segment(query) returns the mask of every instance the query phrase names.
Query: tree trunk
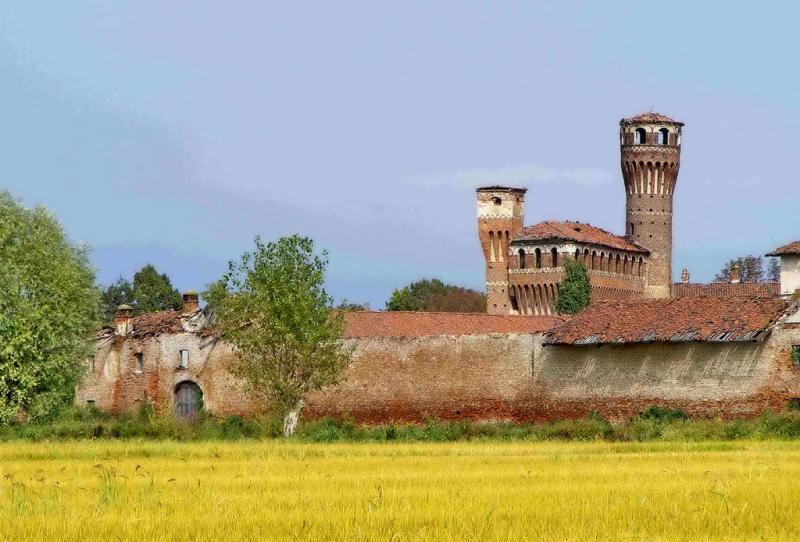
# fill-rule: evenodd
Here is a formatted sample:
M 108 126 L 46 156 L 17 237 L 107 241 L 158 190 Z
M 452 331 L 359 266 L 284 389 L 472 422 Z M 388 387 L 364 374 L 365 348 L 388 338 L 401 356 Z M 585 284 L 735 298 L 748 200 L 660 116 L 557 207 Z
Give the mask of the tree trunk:
M 300 413 L 304 403 L 301 398 L 284 416 L 283 434 L 285 438 L 294 434 L 299 418 Z

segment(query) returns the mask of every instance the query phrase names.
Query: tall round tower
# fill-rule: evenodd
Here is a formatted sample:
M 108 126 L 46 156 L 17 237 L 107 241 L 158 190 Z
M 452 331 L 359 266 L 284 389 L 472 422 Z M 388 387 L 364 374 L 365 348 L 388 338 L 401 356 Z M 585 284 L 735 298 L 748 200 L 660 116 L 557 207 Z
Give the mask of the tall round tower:
M 510 244 L 515 234 L 523 228 L 524 214 L 524 197 L 527 189 L 499 186 L 477 188 L 477 206 L 478 232 L 486 263 L 487 312 L 491 314 L 509 314 L 511 306 L 508 290 L 508 275 L 510 251 Z
M 652 298 L 666 298 L 671 296 L 672 274 L 672 222 L 673 196 L 677 181 L 680 162 L 681 132 L 683 124 L 661 114 L 651 112 L 620 120 L 621 165 L 626 191 L 626 236 L 650 251 L 646 272 L 645 296 Z

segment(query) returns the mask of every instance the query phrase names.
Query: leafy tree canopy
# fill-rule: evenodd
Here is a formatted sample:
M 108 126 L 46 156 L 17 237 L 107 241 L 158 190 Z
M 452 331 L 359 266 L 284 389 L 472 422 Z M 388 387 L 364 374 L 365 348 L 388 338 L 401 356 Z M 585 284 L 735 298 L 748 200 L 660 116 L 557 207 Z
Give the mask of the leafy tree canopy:
M 25 414 L 36 420 L 47 420 L 72 400 L 76 382 L 85 361 L 92 354 L 88 338 L 99 322 L 99 294 L 94 284 L 94 271 L 89 261 L 87 247 L 71 245 L 55 217 L 43 208 L 26 209 L 7 192 L 0 192 L 0 313 L 0 424 L 6 424 Z
M 103 320 L 107 323 L 111 322 L 118 307 L 124 304 L 135 306 L 135 302 L 133 290 L 133 285 L 127 280 L 120 276 L 116 281 L 103 290 L 101 296 L 101 305 L 103 313 Z
M 369 303 L 362 303 L 350 302 L 345 297 L 335 308 L 337 310 L 349 312 L 368 311 L 371 309 Z
M 486 312 L 486 297 L 483 293 L 470 289 L 446 284 L 438 279 L 424 279 L 412 283 L 403 288 L 394 290 L 386 305 L 386 309 L 390 311 L 421 311 L 444 312 Z
M 266 406 L 270 405 L 283 417 L 285 435 L 293 433 L 307 392 L 338 382 L 344 368 L 349 364 L 352 351 L 341 342 L 344 326 L 343 313 L 331 310 L 332 300 L 323 287 L 327 261 L 327 253 L 315 254 L 313 240 L 293 235 L 266 244 L 257 237 L 254 251 L 244 253 L 238 261 L 229 263 L 229 272 L 209 287 L 204 295 L 214 312 L 214 318 L 219 331 L 237 350 L 239 360 L 232 368 L 233 373 L 246 383 L 254 397 L 262 399 Z
M 732 270 L 735 266 L 739 266 L 740 281 L 758 283 L 767 281 L 776 282 L 780 280 L 780 271 L 779 264 L 776 258 L 770 258 L 768 268 L 766 274 L 764 271 L 764 262 L 763 258 L 752 255 L 748 255 L 729 260 L 716 275 L 714 280 L 718 282 L 729 282 Z
M 136 309 L 141 312 L 150 312 L 173 309 L 180 309 L 182 305 L 182 297 L 179 291 L 173 287 L 169 277 L 165 274 L 160 274 L 152 264 L 148 264 L 133 275 L 133 293 Z
M 104 322 L 108 323 L 113 320 L 113 316 L 120 305 L 125 304 L 132 306 L 137 314 L 159 311 L 180 309 L 183 303 L 182 296 L 178 290 L 174 288 L 168 275 L 159 273 L 153 264 L 147 264 L 134 274 L 133 283 L 120 276 L 116 281 L 103 290 L 101 298 Z
M 586 308 L 590 303 L 591 297 L 591 285 L 586 268 L 581 262 L 570 258 L 565 260 L 565 275 L 561 282 L 556 307 L 557 312 L 561 314 L 575 314 L 580 312 Z

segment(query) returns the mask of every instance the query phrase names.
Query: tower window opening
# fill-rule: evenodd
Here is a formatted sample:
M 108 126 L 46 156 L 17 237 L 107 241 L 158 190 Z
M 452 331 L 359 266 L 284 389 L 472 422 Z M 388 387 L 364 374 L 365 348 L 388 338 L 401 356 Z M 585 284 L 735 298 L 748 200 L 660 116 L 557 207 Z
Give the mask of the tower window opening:
M 635 235 L 635 225 L 632 221 L 630 224 L 630 233 L 632 236 Z
M 526 268 L 526 264 L 525 253 L 523 249 L 518 250 L 519 266 L 522 269 Z
M 535 267 L 539 270 L 542 266 L 541 257 L 541 249 L 536 247 L 535 252 Z
M 644 144 L 646 141 L 646 132 L 644 128 L 637 128 L 634 133 L 634 144 Z
M 591 264 L 590 268 L 593 270 L 596 269 L 596 255 L 597 257 L 596 251 L 592 251 L 591 256 Z
M 501 198 L 497 197 L 493 197 L 492 200 L 493 204 L 498 206 L 501 205 Z
M 669 137 L 669 133 L 668 129 L 664 128 L 662 128 L 658 131 L 657 138 L 657 143 L 660 145 L 667 145 L 668 143 Z
M 554 267 L 558 267 L 558 253 L 557 248 L 553 247 L 551 250 L 551 266 Z

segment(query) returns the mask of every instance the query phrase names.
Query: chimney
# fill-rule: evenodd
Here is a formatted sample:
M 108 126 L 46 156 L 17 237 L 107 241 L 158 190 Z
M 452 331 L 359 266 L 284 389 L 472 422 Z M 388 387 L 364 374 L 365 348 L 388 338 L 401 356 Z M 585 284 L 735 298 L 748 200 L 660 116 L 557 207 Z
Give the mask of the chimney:
M 188 291 L 183 294 L 183 301 L 182 314 L 190 314 L 195 312 L 199 310 L 199 297 L 196 291 Z
M 690 274 L 688 269 L 684 268 L 681 273 L 681 283 L 689 283 L 690 281 Z
M 740 283 L 740 266 L 737 264 L 733 264 L 730 269 L 730 283 L 735 284 Z
M 127 335 L 132 329 L 132 322 L 134 309 L 129 305 L 122 304 L 118 308 L 114 317 L 115 333 L 122 336 Z

